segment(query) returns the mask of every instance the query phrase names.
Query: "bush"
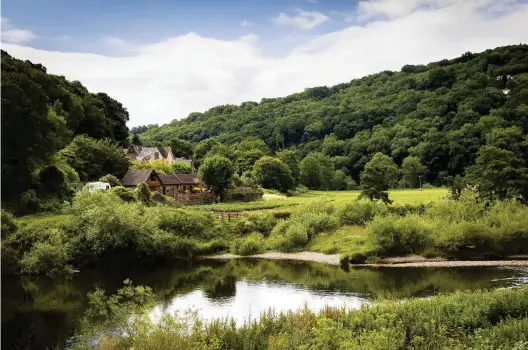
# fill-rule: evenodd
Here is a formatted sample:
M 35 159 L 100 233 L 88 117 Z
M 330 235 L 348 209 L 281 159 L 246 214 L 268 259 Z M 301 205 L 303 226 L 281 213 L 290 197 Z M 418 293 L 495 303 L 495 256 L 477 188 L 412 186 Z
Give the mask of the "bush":
M 440 228 L 441 233 L 435 236 L 435 243 L 436 247 L 440 252 L 449 257 L 466 258 L 478 258 L 484 256 L 490 256 L 496 252 L 497 237 L 489 226 L 481 222 L 470 222 L 464 221 Z
M 305 228 L 307 235 L 307 240 L 309 241 L 316 237 L 319 233 L 326 232 L 330 232 L 335 230 L 338 226 L 338 220 L 333 216 L 324 213 L 322 214 L 311 215 L 307 215 L 301 220 L 297 219 Z
M 341 225 L 358 225 L 362 226 L 373 220 L 376 215 L 383 215 L 387 210 L 387 206 L 381 203 L 369 201 L 353 201 L 345 206 L 339 213 L 339 217 Z
M 150 190 L 147 184 L 143 182 L 137 185 L 136 190 L 136 197 L 138 201 L 145 205 L 150 205 L 151 203 L 150 194 Z
M 38 242 L 26 253 L 24 255 L 20 262 L 22 272 L 33 274 L 43 274 L 52 275 L 57 273 L 68 272 L 72 269 L 67 265 L 68 259 L 67 250 L 62 242 Z
M 20 199 L 20 207 L 18 211 L 19 212 L 23 214 L 29 214 L 38 212 L 40 209 L 40 199 L 38 198 L 35 190 L 29 190 L 21 194 Z
M 4 239 L 9 236 L 17 230 L 17 226 L 14 220 L 14 219 L 13 215 L 5 210 L 2 209 L 1 212 L 1 238 Z
M 432 204 L 427 204 L 427 205 L 422 203 L 418 204 L 411 204 L 407 203 L 403 205 L 392 205 L 387 207 L 388 213 L 393 214 L 401 216 L 405 216 L 409 214 L 417 214 L 422 215 L 426 213 L 427 209 L 432 207 Z
M 502 255 L 523 254 L 528 254 L 528 207 L 515 200 L 501 202 L 496 202 L 490 209 L 484 219 L 487 225 L 493 228 L 494 234 L 497 239 L 497 246 L 500 247 L 500 252 Z
M 280 234 L 274 230 L 275 234 L 270 237 L 270 241 L 269 243 L 271 248 L 286 252 L 291 252 L 297 249 L 306 245 L 308 241 L 308 237 L 306 227 L 302 224 L 298 222 L 289 223 L 287 221 L 288 225 L 282 224 L 280 230 L 285 232 Z
M 115 187 L 122 186 L 122 185 L 118 178 L 115 176 L 111 174 L 107 174 L 98 179 L 100 182 L 104 182 L 109 183 L 111 187 Z
M 232 248 L 233 254 L 244 255 L 251 255 L 261 253 L 264 249 L 264 241 L 262 235 L 257 232 L 254 232 L 244 237 L 236 239 Z
M 122 200 L 126 202 L 135 202 L 137 199 L 133 190 L 126 188 L 122 186 L 111 187 L 110 191 L 116 195 Z
M 200 238 L 209 237 L 214 233 L 215 223 L 214 218 L 210 215 L 206 213 L 190 210 L 179 209 L 171 210 L 165 210 L 161 211 L 157 208 L 152 208 L 145 214 L 153 216 L 159 215 L 159 228 L 168 232 L 174 235 L 180 236 Z
M 392 216 L 382 217 L 376 218 L 368 227 L 367 233 L 374 246 L 378 251 L 380 255 L 406 254 L 411 253 L 420 253 L 431 247 L 431 242 L 432 226 L 422 218 L 416 215 L 411 215 L 406 217 L 400 218 Z
M 247 234 L 251 232 L 258 232 L 267 237 L 271 232 L 275 226 L 277 222 L 276 218 L 270 214 L 262 213 L 257 214 L 251 214 L 244 216 L 242 220 L 238 221 L 236 225 L 236 233 L 243 235 Z
M 290 218 L 292 213 L 289 211 L 276 211 L 272 214 L 275 219 L 288 219 Z
M 173 206 L 179 206 L 179 204 L 172 198 L 168 196 L 166 196 L 161 193 L 157 191 L 153 191 L 151 195 L 151 201 L 162 205 Z

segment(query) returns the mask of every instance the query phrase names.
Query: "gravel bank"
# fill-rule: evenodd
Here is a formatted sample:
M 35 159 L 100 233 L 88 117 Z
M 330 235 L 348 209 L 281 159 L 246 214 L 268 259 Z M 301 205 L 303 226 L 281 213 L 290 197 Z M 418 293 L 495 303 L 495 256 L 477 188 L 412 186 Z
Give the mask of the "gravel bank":
M 397 267 L 489 267 L 512 266 L 524 266 L 528 267 L 528 260 L 517 260 L 471 261 L 448 260 L 440 258 L 425 258 L 421 256 L 407 256 L 405 257 L 398 257 L 383 259 L 380 263 L 370 264 L 352 264 L 351 266 Z M 321 253 L 313 252 L 285 253 L 279 252 L 269 252 L 265 253 L 247 256 L 234 255 L 228 253 L 201 257 L 201 259 L 226 260 L 240 258 L 256 258 L 278 260 L 291 260 L 317 262 L 332 265 L 339 265 L 339 254 L 329 255 Z

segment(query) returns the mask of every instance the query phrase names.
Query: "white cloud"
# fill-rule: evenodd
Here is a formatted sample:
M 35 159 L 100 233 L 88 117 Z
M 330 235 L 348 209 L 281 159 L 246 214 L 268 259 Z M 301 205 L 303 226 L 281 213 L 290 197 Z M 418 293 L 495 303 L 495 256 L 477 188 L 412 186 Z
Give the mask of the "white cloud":
M 244 20 L 239 24 L 243 27 L 250 27 L 254 26 L 254 23 L 250 21 L 246 20 Z
M 295 15 L 290 15 L 281 12 L 278 16 L 272 18 L 272 21 L 278 25 L 285 26 L 289 26 L 296 27 L 302 30 L 309 30 L 330 20 L 330 18 L 322 13 L 315 11 L 305 11 L 301 9 L 295 9 Z
M 256 36 L 251 34 L 232 41 L 216 40 L 191 33 L 148 45 L 137 46 L 127 57 L 110 57 L 92 54 L 43 51 L 19 45 L 3 44 L 3 48 L 15 57 L 41 63 L 48 68 L 48 72 L 63 75 L 72 80 L 79 80 L 92 92 L 104 91 L 128 107 L 131 118 L 130 126 L 153 123 L 164 123 L 176 118 L 182 118 L 194 111 L 204 111 L 213 106 L 230 103 L 237 104 L 247 100 L 259 101 L 264 97 L 278 97 L 301 91 L 306 87 L 335 84 L 387 69 L 398 70 L 405 64 L 418 64 L 458 56 L 467 51 L 477 52 L 490 48 L 528 41 L 528 26 L 524 25 L 528 16 L 528 4 L 518 6 L 515 11 L 499 16 L 482 15 L 483 0 L 466 0 L 451 6 L 423 11 L 417 11 L 390 21 L 373 22 L 363 26 L 354 26 L 317 37 L 295 47 L 283 57 L 272 58 L 262 53 Z
M 10 43 L 15 44 L 21 44 L 29 42 L 36 38 L 36 35 L 32 31 L 28 30 L 15 28 L 10 25 L 8 18 L 1 17 L 1 36 L 2 42 Z
M 366 20 L 378 17 L 385 17 L 391 19 L 407 15 L 416 10 L 422 8 L 428 9 L 435 8 L 440 8 L 462 2 L 467 0 L 361 0 L 358 5 L 358 14 L 361 19 Z

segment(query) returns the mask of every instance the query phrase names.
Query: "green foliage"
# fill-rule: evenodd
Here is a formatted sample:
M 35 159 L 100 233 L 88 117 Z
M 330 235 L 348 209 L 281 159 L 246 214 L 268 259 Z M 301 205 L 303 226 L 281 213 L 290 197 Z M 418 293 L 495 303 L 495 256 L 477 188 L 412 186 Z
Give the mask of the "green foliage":
M 231 180 L 234 172 L 233 166 L 231 161 L 225 157 L 216 155 L 211 157 L 205 158 L 202 165 L 199 167 L 198 177 L 206 183 L 207 185 L 212 187 L 213 192 L 217 195 L 222 195 L 225 190 L 231 184 Z
M 364 172 L 361 173 L 361 182 L 360 186 L 361 190 L 361 197 L 367 198 L 371 200 L 381 200 L 386 203 L 393 203 L 388 197 L 387 191 L 392 183 L 394 183 L 398 174 L 398 169 L 391 158 L 381 153 L 376 153 L 372 159 L 366 164 Z
M 271 233 L 277 222 L 275 215 L 264 213 L 259 213 L 255 214 L 251 214 L 243 216 L 241 220 L 237 221 L 235 229 L 239 235 L 246 235 L 252 232 L 257 232 L 261 234 L 266 237 Z
M 160 349 L 169 347 L 179 349 L 269 349 L 422 349 L 524 349 L 527 341 L 528 288 L 488 291 L 462 292 L 424 299 L 420 298 L 394 302 L 379 302 L 353 310 L 342 308 L 326 308 L 316 314 L 306 309 L 281 313 L 270 311 L 261 315 L 257 320 L 249 320 L 239 327 L 231 319 L 217 320 L 207 324 L 200 321 L 196 315 L 169 314 L 156 323 L 148 317 L 149 298 L 136 298 L 137 295 L 148 295 L 147 291 L 118 291 L 117 295 L 106 297 L 100 289 L 90 296 L 90 308 L 87 315 L 96 319 L 84 325 L 73 348 L 87 347 L 90 339 L 95 335 L 102 348 Z
M 136 193 L 136 197 L 138 201 L 145 205 L 150 205 L 151 203 L 151 195 L 150 190 L 147 184 L 143 182 L 137 184 L 135 191 Z
M 253 178 L 263 187 L 269 189 L 274 189 L 284 192 L 286 192 L 294 187 L 294 180 L 291 174 L 291 171 L 287 165 L 277 158 L 266 156 L 256 162 L 253 168 Z
M 112 188 L 115 187 L 122 186 L 121 183 L 117 177 L 111 174 L 107 174 L 98 179 L 100 182 L 104 182 L 109 183 Z
M 411 215 L 401 218 L 390 216 L 375 218 L 368 228 L 368 235 L 379 255 L 393 255 L 413 253 L 421 253 L 431 246 L 431 235 L 433 228 L 431 224 L 420 217 L 416 215 Z
M 363 226 L 372 221 L 375 216 L 381 216 L 385 214 L 387 210 L 386 205 L 370 201 L 353 201 L 342 208 L 339 213 L 339 218 L 341 225 L 358 225 Z
M 261 253 L 264 249 L 264 240 L 261 234 L 256 232 L 254 232 L 242 237 L 235 240 L 231 250 L 234 254 L 243 255 L 251 255 Z
M 0 231 L 2 239 L 6 238 L 7 237 L 17 231 L 17 226 L 14 220 L 14 218 L 12 214 L 7 211 L 2 209 L 1 212 L 1 231 Z
M 300 180 L 300 174 L 299 161 L 295 152 L 291 150 L 283 150 L 281 151 L 276 153 L 276 157 L 289 167 L 292 176 L 294 180 L 295 185 L 299 184 Z
M 126 126 L 128 114 L 121 104 L 102 93 L 92 95 L 78 82 L 69 82 L 64 77 L 48 74 L 42 65 L 16 59 L 2 50 L 2 146 L 2 202 L 20 205 L 20 194 L 30 190 L 33 184 L 33 176 L 38 170 L 54 163 L 52 159 L 56 152 L 68 144 L 73 136 L 83 134 L 96 138 L 108 138 L 121 143 L 125 142 L 129 132 Z
M 421 164 L 419 158 L 410 156 L 403 160 L 402 167 L 401 165 L 401 170 L 405 187 L 417 188 L 419 185 L 419 177 L 423 175 L 426 171 L 426 167 Z
M 174 156 L 175 157 L 181 157 L 189 159 L 192 157 L 193 153 L 193 148 L 192 144 L 188 141 L 176 138 L 175 138 L 168 140 L 168 147 L 169 145 Z
M 165 160 L 157 159 L 159 160 L 139 161 L 132 161 L 130 167 L 132 169 L 154 169 L 157 173 L 162 174 L 168 175 L 173 173 L 173 166 L 170 164 L 164 161 Z
M 129 161 L 120 145 L 107 139 L 103 140 L 96 140 L 85 135 L 81 135 L 74 138 L 70 144 L 59 152 L 58 156 L 60 160 L 65 162 L 77 171 L 82 181 L 88 181 L 97 179 L 106 174 L 112 174 L 118 177 L 122 177 L 128 169 L 129 165 Z
M 110 191 L 116 195 L 122 200 L 126 202 L 132 202 L 136 201 L 136 196 L 133 190 L 122 186 L 111 187 Z
M 179 174 L 189 174 L 193 172 L 191 166 L 188 164 L 184 162 L 176 162 L 172 164 L 172 173 Z
M 67 265 L 68 259 L 68 253 L 65 246 L 60 242 L 38 242 L 26 253 L 25 253 L 20 262 L 21 270 L 23 273 L 36 274 L 43 274 L 52 275 L 67 272 L 71 272 L 71 268 Z
M 300 163 L 301 183 L 310 189 L 329 189 L 333 177 L 333 166 L 328 158 L 323 154 L 319 152 L 315 152 L 307 155 Z
M 485 146 L 478 150 L 478 156 L 474 165 L 466 169 L 467 182 L 477 187 L 481 197 L 490 200 L 513 198 L 519 198 L 528 202 L 528 163 L 522 159 L 519 155 L 509 150 L 498 148 L 494 146 Z

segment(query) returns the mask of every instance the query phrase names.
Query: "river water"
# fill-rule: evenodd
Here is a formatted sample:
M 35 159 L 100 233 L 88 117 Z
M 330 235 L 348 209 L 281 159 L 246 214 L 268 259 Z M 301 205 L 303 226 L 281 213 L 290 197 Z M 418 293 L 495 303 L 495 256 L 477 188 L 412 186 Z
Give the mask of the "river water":
M 528 284 L 528 268 L 357 268 L 346 270 L 338 267 L 306 262 L 260 260 L 245 259 L 241 260 L 203 262 L 199 264 L 181 264 L 145 269 L 132 269 L 85 271 L 64 278 L 54 279 L 43 277 L 2 275 L 2 349 L 40 349 L 63 345 L 72 334 L 87 307 L 87 294 L 97 287 L 103 289 L 110 295 L 122 286 L 125 279 L 131 279 L 135 285 L 151 286 L 158 304 L 151 313 L 155 318 L 167 312 L 183 312 L 188 309 L 195 310 L 204 319 L 232 317 L 239 325 L 249 318 L 257 318 L 259 314 L 272 308 L 278 311 L 295 310 L 305 307 L 316 311 L 326 306 L 356 308 L 378 297 L 423 297 L 460 290 L 468 290 L 512 287 Z

